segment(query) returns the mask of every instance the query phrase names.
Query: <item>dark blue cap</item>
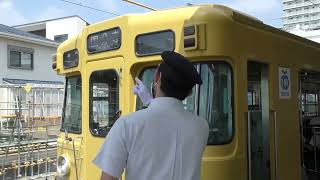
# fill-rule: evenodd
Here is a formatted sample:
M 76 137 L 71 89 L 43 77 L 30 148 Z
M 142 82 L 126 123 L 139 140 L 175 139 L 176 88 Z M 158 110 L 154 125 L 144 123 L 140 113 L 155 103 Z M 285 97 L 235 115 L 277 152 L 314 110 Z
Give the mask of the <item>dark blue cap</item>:
M 160 64 L 159 70 L 161 73 L 161 77 L 168 81 L 173 85 L 180 89 L 183 89 L 188 90 L 192 89 L 195 84 L 197 84 L 201 85 L 203 83 L 199 74 L 192 63 L 185 58 L 185 57 L 178 53 L 170 51 L 165 51 L 161 54 L 162 60 L 163 58 L 163 63 Z

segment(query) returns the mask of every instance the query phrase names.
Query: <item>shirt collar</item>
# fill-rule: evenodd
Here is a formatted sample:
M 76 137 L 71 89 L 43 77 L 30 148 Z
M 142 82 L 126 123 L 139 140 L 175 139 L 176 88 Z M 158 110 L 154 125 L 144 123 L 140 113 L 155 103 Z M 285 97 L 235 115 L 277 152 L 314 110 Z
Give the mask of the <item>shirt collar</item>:
M 169 97 L 160 97 L 152 99 L 151 103 L 150 103 L 149 107 L 155 107 L 159 108 L 158 107 L 162 108 L 168 106 L 172 106 L 179 107 L 183 108 L 183 104 L 182 101 L 175 98 Z

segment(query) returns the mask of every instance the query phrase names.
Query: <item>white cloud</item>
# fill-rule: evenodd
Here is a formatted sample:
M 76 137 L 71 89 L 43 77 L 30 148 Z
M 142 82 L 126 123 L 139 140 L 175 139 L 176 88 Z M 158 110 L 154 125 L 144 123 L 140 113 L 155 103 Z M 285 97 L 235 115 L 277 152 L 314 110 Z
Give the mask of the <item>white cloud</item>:
M 0 23 L 11 26 L 9 25 L 15 25 L 25 23 L 28 21 L 16 8 L 11 0 L 4 0 L 0 1 Z

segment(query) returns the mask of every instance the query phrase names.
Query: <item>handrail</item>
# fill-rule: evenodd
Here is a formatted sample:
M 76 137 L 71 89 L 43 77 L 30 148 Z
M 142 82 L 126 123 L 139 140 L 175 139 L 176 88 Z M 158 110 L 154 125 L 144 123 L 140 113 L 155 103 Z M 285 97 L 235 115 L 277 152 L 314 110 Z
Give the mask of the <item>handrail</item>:
M 79 177 L 78 173 L 77 160 L 75 148 L 75 140 L 77 139 L 81 139 L 80 149 L 82 145 L 82 139 L 84 138 L 80 137 L 77 137 L 72 140 L 73 150 L 74 161 L 75 165 L 76 177 L 77 180 L 80 179 L 77 177 Z
M 275 180 L 278 180 L 278 132 L 277 117 L 277 111 L 273 110 L 271 112 L 273 113 L 274 127 L 274 141 L 275 149 L 274 147 L 275 159 Z
M 251 174 L 251 124 L 250 119 L 251 119 L 250 115 L 250 111 L 246 112 L 245 111 L 245 115 L 247 119 L 247 150 L 248 162 L 247 166 L 248 170 L 248 180 L 251 180 L 252 179 Z

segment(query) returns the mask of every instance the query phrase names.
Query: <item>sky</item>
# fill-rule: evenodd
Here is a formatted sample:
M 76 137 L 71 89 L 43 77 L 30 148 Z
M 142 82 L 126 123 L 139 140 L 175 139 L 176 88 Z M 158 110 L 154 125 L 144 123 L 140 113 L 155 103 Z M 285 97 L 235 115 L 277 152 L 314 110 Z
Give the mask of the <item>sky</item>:
M 65 2 L 65 0 L 0 0 L 0 24 L 4 24 L 10 26 L 28 23 L 44 20 L 56 18 L 73 15 L 78 15 L 91 24 L 104 20 L 115 17 L 115 15 L 105 13 L 108 12 L 119 15 L 134 13 L 146 12 L 149 10 L 121 1 L 123 0 L 66 0 L 75 3 L 80 3 L 85 6 L 93 7 L 106 12 L 103 12 L 86 8 Z M 281 27 L 282 5 L 282 0 L 134 0 L 137 2 L 147 5 L 156 9 L 165 9 L 180 6 L 184 6 L 189 3 L 194 4 L 218 4 L 225 5 L 253 16 L 261 20 L 266 24 L 276 27 Z

